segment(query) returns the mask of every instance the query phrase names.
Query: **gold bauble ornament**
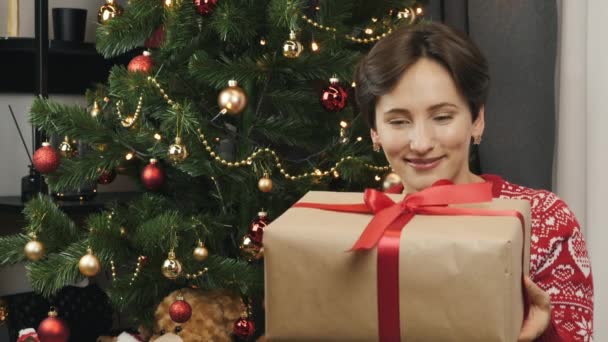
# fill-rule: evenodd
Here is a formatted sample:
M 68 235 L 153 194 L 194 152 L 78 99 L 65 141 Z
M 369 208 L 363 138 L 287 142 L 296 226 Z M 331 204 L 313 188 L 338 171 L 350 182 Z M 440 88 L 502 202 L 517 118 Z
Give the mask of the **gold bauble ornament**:
M 247 96 L 243 89 L 238 86 L 238 82 L 235 80 L 229 80 L 228 83 L 229 86 L 221 91 L 218 97 L 218 106 L 224 110 L 229 114 L 234 115 L 241 113 L 247 105 Z
M 173 250 L 169 252 L 168 257 L 163 263 L 161 270 L 162 274 L 167 278 L 173 280 L 180 276 L 182 272 L 182 266 L 180 262 L 176 258 Z
M 120 236 L 123 237 L 127 235 L 127 229 L 124 227 L 120 227 Z
M 96 118 L 101 112 L 101 110 L 97 101 L 94 101 L 93 107 L 90 112 L 91 117 Z
M 36 240 L 30 240 L 24 247 L 24 252 L 27 258 L 31 261 L 37 261 L 43 258 L 45 250 L 44 246 L 40 241 Z
M 121 15 L 123 10 L 122 7 L 113 0 L 106 0 L 105 4 L 101 6 L 98 12 L 98 21 L 100 24 L 104 24 L 116 16 Z
M 245 235 L 242 240 L 240 246 L 240 250 L 241 256 L 250 262 L 263 258 L 264 251 L 262 246 L 256 243 L 247 235 Z
M 269 192 L 272 190 L 273 184 L 272 180 L 269 178 L 268 174 L 265 174 L 258 182 L 258 187 L 260 191 L 265 192 Z
M 91 249 L 89 248 L 86 255 L 83 256 L 79 261 L 79 269 L 82 274 L 87 277 L 92 277 L 98 274 L 101 268 L 100 262 L 98 258 L 93 254 Z
M 387 190 L 397 185 L 402 184 L 402 181 L 399 175 L 393 172 L 391 172 L 385 176 L 382 186 L 383 190 Z
M 296 58 L 300 56 L 304 49 L 303 45 L 296 39 L 296 35 L 294 31 L 291 31 L 289 35 L 289 39 L 284 42 L 283 47 L 283 55 L 288 58 Z
M 198 246 L 194 249 L 193 254 L 193 258 L 198 261 L 201 262 L 207 259 L 207 258 L 209 254 L 208 250 L 204 245 L 202 241 L 198 241 Z
M 176 163 L 182 162 L 183 161 L 188 157 L 188 153 L 186 148 L 184 144 L 183 145 L 180 137 L 176 137 L 175 139 L 175 143 L 171 144 L 168 149 L 168 158 L 171 162 Z
M 59 144 L 58 148 L 59 154 L 65 158 L 70 158 L 74 155 L 75 151 L 75 150 L 70 143 L 69 139 L 66 135 L 63 141 Z

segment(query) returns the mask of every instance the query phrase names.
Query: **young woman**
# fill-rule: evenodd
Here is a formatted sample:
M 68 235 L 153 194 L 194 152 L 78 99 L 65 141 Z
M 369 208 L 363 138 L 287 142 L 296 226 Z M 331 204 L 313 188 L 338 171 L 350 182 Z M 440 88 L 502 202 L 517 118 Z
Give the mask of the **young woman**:
M 525 289 L 531 303 L 527 317 L 520 332 L 519 341 L 592 341 L 593 289 L 590 262 L 578 222 L 565 203 L 549 191 L 532 189 L 510 183 L 495 175 L 475 175 L 469 168 L 469 151 L 471 144 L 480 144 L 484 128 L 485 106 L 489 85 L 488 63 L 477 47 L 465 36 L 442 24 L 430 23 L 401 27 L 386 38 L 378 42 L 358 66 L 356 74 L 356 97 L 361 111 L 368 121 L 375 151 L 382 149 L 393 170 L 400 176 L 406 193 L 422 190 L 440 179 L 448 179 L 455 183 L 492 182 L 494 197 L 525 199 L 530 200 L 532 211 L 530 278 L 525 278 Z

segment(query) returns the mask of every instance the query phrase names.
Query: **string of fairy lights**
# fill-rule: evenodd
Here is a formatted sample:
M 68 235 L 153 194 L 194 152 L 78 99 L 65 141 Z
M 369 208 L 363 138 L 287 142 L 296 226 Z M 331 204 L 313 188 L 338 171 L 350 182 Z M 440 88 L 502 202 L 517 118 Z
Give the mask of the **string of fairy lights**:
M 258 158 L 265 154 L 269 155 L 273 158 L 275 167 L 286 180 L 299 180 L 310 177 L 323 177 L 331 175 L 335 177 L 339 177 L 338 169 L 343 164 L 347 162 L 358 162 L 368 169 L 381 172 L 391 170 L 390 166 L 378 166 L 363 162 L 361 162 L 358 158 L 350 156 L 343 157 L 330 168 L 325 171 L 315 167 L 313 171 L 293 175 L 288 173 L 285 169 L 276 151 L 268 147 L 259 149 L 240 161 L 229 161 L 223 158 L 216 152 L 207 139 L 203 131 L 198 128 L 199 138 L 205 150 L 213 160 L 222 165 L 230 168 L 237 167 L 244 167 L 251 166 L 254 159 Z M 165 100 L 171 107 L 176 102 L 170 98 L 167 93 L 154 77 L 148 76 L 147 80 L 155 86 L 163 96 Z M 340 124 L 341 135 L 345 134 L 344 130 L 348 125 L 344 120 Z M 161 137 L 157 132 L 155 135 L 156 140 Z M 361 136 L 356 140 L 361 141 Z

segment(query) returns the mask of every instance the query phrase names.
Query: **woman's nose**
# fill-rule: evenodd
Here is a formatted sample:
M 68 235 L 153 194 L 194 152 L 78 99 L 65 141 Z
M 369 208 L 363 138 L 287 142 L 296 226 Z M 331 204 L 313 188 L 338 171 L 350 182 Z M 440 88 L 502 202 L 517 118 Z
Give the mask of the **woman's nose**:
M 421 124 L 415 127 L 411 132 L 410 139 L 410 150 L 415 153 L 421 155 L 427 154 L 429 152 L 433 149 L 433 138 L 432 133 L 425 125 Z

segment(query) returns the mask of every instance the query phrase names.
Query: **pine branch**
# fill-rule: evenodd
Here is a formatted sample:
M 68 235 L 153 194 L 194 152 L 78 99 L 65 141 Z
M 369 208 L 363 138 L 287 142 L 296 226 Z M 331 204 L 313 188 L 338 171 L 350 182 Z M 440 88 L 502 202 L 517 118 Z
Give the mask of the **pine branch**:
M 17 263 L 25 260 L 24 249 L 25 244 L 30 241 L 29 237 L 23 234 L 17 234 L 9 236 L 4 236 L 0 237 L 0 266 L 8 265 Z
M 87 155 L 69 159 L 62 159 L 59 169 L 55 172 L 45 176 L 48 184 L 53 191 L 66 191 L 76 189 L 86 184 L 96 183 L 103 171 L 104 170 L 111 170 L 119 164 L 119 157 L 112 159 L 101 158 L 96 154 L 87 154 Z
M 218 3 L 214 15 L 210 17 L 210 28 L 216 32 L 220 40 L 228 46 L 233 45 L 235 46 L 240 44 L 240 49 L 252 42 L 259 32 L 260 22 L 258 19 L 265 9 L 259 5 L 264 3 L 260 1 L 247 1 L 223 1 Z
M 169 211 L 147 220 L 137 227 L 133 237 L 134 243 L 141 248 L 142 253 L 149 255 L 166 254 L 171 247 L 176 248 L 179 244 L 178 239 L 171 237 L 179 227 L 180 223 L 177 212 L 173 211 Z M 172 242 L 174 246 L 170 246 Z
M 148 0 L 131 0 L 129 5 L 125 10 L 123 14 L 115 17 L 102 25 L 98 26 L 96 33 L 96 50 L 106 58 L 115 57 L 136 47 L 142 46 L 144 42 L 158 26 L 162 17 L 163 6 L 161 2 L 151 2 Z
M 26 268 L 28 272 L 28 279 L 33 289 L 38 293 L 47 298 L 55 293 L 68 284 L 77 282 L 82 279 L 78 266 L 79 259 L 86 253 L 86 240 L 80 240 L 69 245 L 62 251 L 57 254 L 49 254 L 48 258 L 27 265 Z
M 50 253 L 61 249 L 66 243 L 70 243 L 79 238 L 79 232 L 73 221 L 67 217 L 65 213 L 59 209 L 49 196 L 40 195 L 33 199 L 26 204 L 23 212 L 28 224 L 26 228 L 26 232 L 36 234 L 39 240 L 45 244 L 47 253 Z
M 42 130 L 50 134 L 56 134 L 62 136 L 68 136 L 73 139 L 82 139 L 93 142 L 100 141 L 107 141 L 108 137 L 103 126 L 100 121 L 96 120 L 83 108 L 73 105 L 65 105 L 42 98 L 35 98 L 30 111 L 30 122 Z

